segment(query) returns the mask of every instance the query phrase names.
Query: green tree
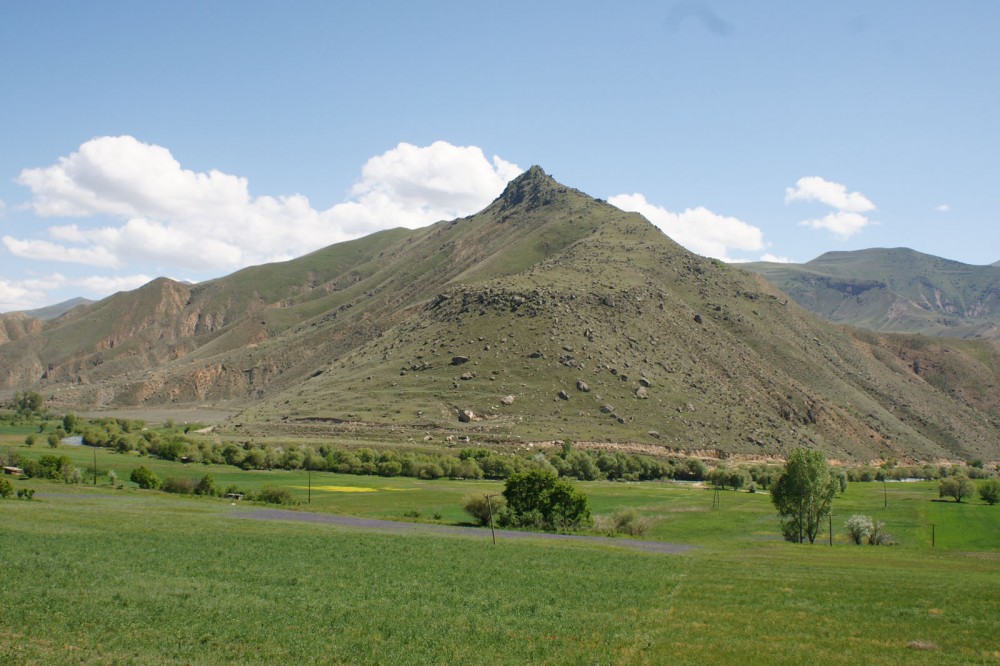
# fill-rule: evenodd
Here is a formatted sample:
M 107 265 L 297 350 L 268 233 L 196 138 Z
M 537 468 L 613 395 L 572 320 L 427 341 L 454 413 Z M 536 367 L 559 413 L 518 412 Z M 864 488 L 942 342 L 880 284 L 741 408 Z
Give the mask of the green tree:
M 141 488 L 146 489 L 156 489 L 160 487 L 161 481 L 156 474 L 144 466 L 139 466 L 132 470 L 129 478 Z
M 960 475 L 950 477 L 943 479 L 939 482 L 939 497 L 953 497 L 959 504 L 965 498 L 973 496 L 976 491 L 976 487 L 973 481 L 965 476 Z
M 10 498 L 14 491 L 13 486 L 8 479 L 0 478 L 0 498 L 5 499 Z
M 69 433 L 74 432 L 77 425 L 78 421 L 77 417 L 72 413 L 68 413 L 63 416 L 62 422 L 64 430 Z
M 199 495 L 207 495 L 211 496 L 219 494 L 213 478 L 210 474 L 205 474 L 197 483 L 194 487 L 194 494 Z
M 503 495 L 491 495 L 489 498 L 484 494 L 465 497 L 463 501 L 463 509 L 474 518 L 481 525 L 485 526 L 490 524 L 490 515 L 497 516 L 506 506 L 506 501 Z
M 24 390 L 15 394 L 14 399 L 14 408 L 19 416 L 29 418 L 36 415 L 40 415 L 44 408 L 44 400 L 42 396 L 36 392 Z
M 979 487 L 979 495 L 983 501 L 990 505 L 994 505 L 1000 502 L 1000 479 L 993 478 L 984 482 Z
M 515 525 L 530 526 L 537 524 L 546 529 L 560 528 L 565 529 L 579 527 L 591 523 L 591 515 L 586 496 L 567 482 L 561 480 L 550 472 L 536 469 L 526 472 L 513 474 L 507 479 L 503 493 L 507 503 L 507 511 Z
M 36 438 L 34 434 L 29 434 L 25 439 L 24 444 L 28 447 L 33 447 L 36 442 Z
M 48 434 L 47 439 L 48 446 L 52 448 L 58 448 L 60 441 L 60 439 L 57 433 L 53 432 Z
M 792 451 L 781 474 L 771 487 L 771 498 L 782 521 L 782 529 L 786 539 L 800 543 L 807 539 L 814 544 L 823 518 L 829 513 L 832 502 L 839 486 L 824 455 L 819 451 L 800 448 Z

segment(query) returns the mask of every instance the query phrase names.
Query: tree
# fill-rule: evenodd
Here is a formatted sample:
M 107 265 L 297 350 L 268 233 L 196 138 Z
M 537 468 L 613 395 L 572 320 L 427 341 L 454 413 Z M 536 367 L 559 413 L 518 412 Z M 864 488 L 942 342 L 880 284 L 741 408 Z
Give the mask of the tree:
M 782 521 L 782 529 L 786 539 L 800 543 L 807 539 L 814 544 L 823 518 L 829 513 L 832 502 L 839 486 L 824 455 L 818 451 L 800 448 L 791 452 L 782 472 L 771 488 L 771 498 Z
M 194 487 L 194 494 L 199 495 L 208 495 L 210 496 L 219 494 L 216 487 L 213 477 L 209 474 L 205 474 L 197 483 Z
M 44 408 L 44 400 L 42 396 L 36 392 L 32 391 L 20 391 L 14 395 L 14 408 L 19 416 L 29 418 L 36 415 L 40 415 Z
M 964 476 L 960 475 L 946 478 L 941 480 L 939 484 L 939 497 L 953 497 L 959 504 L 965 498 L 975 495 L 976 487 L 973 481 Z
M 984 482 L 979 487 L 979 495 L 983 501 L 990 505 L 994 505 L 1000 502 L 1000 479 L 993 478 Z
M 50 432 L 47 437 L 47 442 L 50 448 L 58 448 L 60 441 L 58 434 L 54 432 Z
M 156 489 L 160 487 L 161 481 L 157 475 L 144 466 L 139 466 L 132 470 L 129 478 L 141 488 L 146 489 Z
M 36 442 L 36 438 L 34 434 L 29 434 L 25 439 L 24 444 L 28 447 L 33 447 Z
M 485 494 L 465 497 L 463 503 L 464 510 L 474 518 L 480 525 L 485 526 L 490 525 L 490 517 L 499 514 L 502 509 L 506 508 L 506 501 L 503 495 L 491 495 L 489 500 Z
M 511 524 L 521 526 L 538 526 L 544 529 L 574 528 L 591 523 L 591 515 L 586 496 L 567 482 L 561 480 L 550 472 L 536 469 L 526 472 L 513 474 L 507 480 L 503 494 L 507 502 L 507 509 L 503 515 L 509 516 Z

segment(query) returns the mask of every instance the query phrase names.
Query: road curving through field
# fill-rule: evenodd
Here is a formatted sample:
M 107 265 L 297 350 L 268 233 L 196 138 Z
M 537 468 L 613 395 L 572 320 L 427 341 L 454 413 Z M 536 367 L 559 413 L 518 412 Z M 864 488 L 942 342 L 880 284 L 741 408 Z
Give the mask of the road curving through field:
M 240 508 L 228 514 L 231 518 L 270 521 L 293 521 L 326 524 L 344 527 L 403 534 L 434 534 L 491 538 L 491 532 L 485 528 L 402 522 L 276 509 L 248 509 Z M 593 543 L 663 554 L 679 554 L 694 549 L 692 545 L 599 536 L 504 530 L 496 530 L 496 539 L 547 539 Z

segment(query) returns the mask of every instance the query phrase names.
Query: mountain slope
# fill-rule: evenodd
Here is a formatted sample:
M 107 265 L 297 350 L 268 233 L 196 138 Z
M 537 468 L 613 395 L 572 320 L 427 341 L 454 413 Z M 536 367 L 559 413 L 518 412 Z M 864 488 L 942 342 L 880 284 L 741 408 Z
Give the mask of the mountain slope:
M 829 325 L 803 309 L 757 275 L 688 253 L 639 215 L 625 212 L 562 185 L 535 167 L 510 183 L 502 195 L 479 214 L 414 230 L 397 229 L 327 248 L 291 262 L 251 268 L 195 287 L 162 280 L 72 312 L 26 337 L 0 345 L 0 369 L 9 388 L 32 384 L 61 404 L 146 405 L 211 402 L 244 409 L 229 427 L 244 436 L 263 435 L 360 438 L 393 441 L 422 438 L 469 437 L 481 442 L 571 439 L 633 446 L 768 455 L 806 444 L 843 458 L 999 458 L 1000 407 L 987 387 L 998 385 L 995 345 L 880 335 Z
M 760 262 L 739 265 L 764 276 L 803 306 L 830 321 L 881 331 L 911 333 L 962 338 L 981 338 L 1000 340 L 1000 265 L 973 266 L 928 255 L 904 248 L 888 249 L 880 248 L 849 252 L 830 252 L 802 265 Z

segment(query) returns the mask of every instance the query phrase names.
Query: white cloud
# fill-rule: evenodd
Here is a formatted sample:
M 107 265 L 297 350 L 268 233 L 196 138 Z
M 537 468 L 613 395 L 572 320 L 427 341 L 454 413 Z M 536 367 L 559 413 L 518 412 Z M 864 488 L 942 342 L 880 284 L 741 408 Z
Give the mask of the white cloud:
M 859 213 L 874 210 L 875 206 L 869 199 L 859 192 L 852 192 L 848 193 L 845 185 L 814 176 L 800 178 L 794 188 L 786 188 L 786 204 L 795 201 L 817 201 L 828 205 L 841 211 Z
M 728 261 L 728 253 L 732 250 L 760 250 L 764 248 L 763 234 L 760 229 L 734 217 L 721 216 L 703 207 L 699 207 L 676 213 L 648 202 L 641 193 L 611 196 L 607 201 L 622 210 L 640 213 L 675 241 L 690 250 L 702 255 Z
M 83 288 L 95 296 L 102 297 L 121 291 L 133 290 L 153 280 L 150 276 L 139 274 L 140 275 L 116 276 L 91 276 L 78 279 L 73 281 L 73 285 Z
M 845 240 L 857 233 L 870 223 L 869 219 L 861 214 L 849 212 L 833 212 L 821 218 L 801 221 L 800 225 L 818 229 L 826 229 L 841 239 Z
M 119 259 L 106 248 L 94 245 L 82 248 L 62 245 L 42 240 L 28 239 L 24 240 L 14 238 L 10 236 L 4 236 L 2 240 L 9 251 L 16 256 L 38 260 L 80 263 L 97 266 L 116 268 L 120 263 Z
M 17 181 L 33 192 L 28 207 L 41 217 L 110 217 L 105 226 L 57 225 L 47 229 L 50 240 L 2 238 L 10 253 L 27 258 L 75 262 L 104 267 L 119 267 L 135 261 L 210 273 L 297 256 L 327 245 L 398 226 L 413 228 L 475 212 L 486 206 L 521 169 L 495 155 L 490 162 L 477 146 L 459 147 L 440 141 L 424 148 L 405 143 L 367 161 L 349 199 L 324 211 L 315 210 L 304 195 L 250 196 L 247 179 L 217 171 L 199 172 L 183 169 L 166 148 L 141 142 L 130 136 L 100 137 L 84 143 L 79 150 L 47 167 L 23 170 Z
M 792 263 L 788 257 L 781 256 L 777 256 L 770 253 L 766 253 L 760 257 L 760 261 L 776 263 Z
M 945 213 L 950 211 L 950 205 L 946 204 L 939 204 L 941 205 L 935 206 L 934 210 L 938 212 Z
M 875 210 L 875 205 L 865 196 L 859 192 L 848 192 L 845 185 L 827 180 L 820 177 L 813 176 L 800 178 L 794 188 L 786 188 L 785 202 L 790 203 L 794 201 L 819 201 L 837 210 L 821 218 L 803 220 L 800 225 L 829 231 L 844 241 L 869 225 L 870 221 L 863 213 Z
M 38 307 L 45 302 L 45 295 L 47 291 L 58 287 L 64 282 L 65 278 L 58 274 L 52 274 L 51 276 L 25 279 L 21 280 L 9 280 L 0 278 L 0 312 L 28 310 Z

